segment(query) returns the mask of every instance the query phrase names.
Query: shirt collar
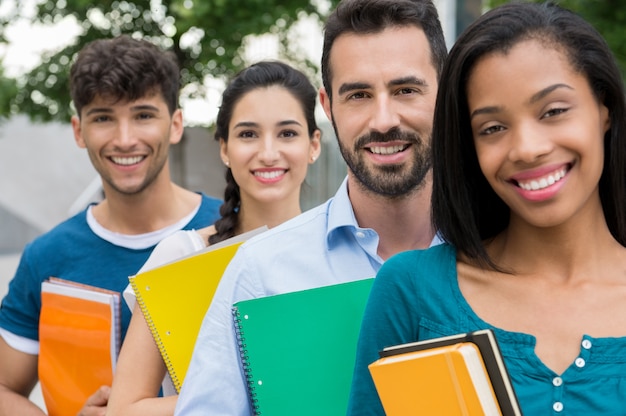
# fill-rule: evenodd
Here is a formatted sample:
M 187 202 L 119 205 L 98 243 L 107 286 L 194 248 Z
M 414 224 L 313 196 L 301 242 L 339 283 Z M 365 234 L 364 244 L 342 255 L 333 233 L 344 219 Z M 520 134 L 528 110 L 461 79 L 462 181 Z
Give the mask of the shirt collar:
M 337 191 L 333 199 L 329 201 L 327 225 L 327 232 L 326 236 L 327 248 L 330 249 L 339 241 L 341 232 L 350 232 L 354 234 L 358 231 L 364 231 L 374 237 L 375 241 L 374 246 L 377 247 L 378 241 L 377 233 L 372 229 L 367 229 L 359 227 L 354 212 L 348 193 L 347 176 L 346 176 Z M 431 247 L 441 244 L 444 241 L 438 231 L 431 242 Z

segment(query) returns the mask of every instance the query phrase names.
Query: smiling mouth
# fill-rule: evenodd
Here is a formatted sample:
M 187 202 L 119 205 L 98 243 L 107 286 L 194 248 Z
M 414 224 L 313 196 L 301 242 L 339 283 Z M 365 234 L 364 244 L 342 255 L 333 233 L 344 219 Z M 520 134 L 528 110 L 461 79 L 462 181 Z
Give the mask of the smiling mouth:
M 273 179 L 285 174 L 287 170 L 275 170 L 273 171 L 256 171 L 254 172 L 254 176 L 260 177 L 264 179 Z
M 517 186 L 525 190 L 530 191 L 535 191 L 543 189 L 548 187 L 559 181 L 566 175 L 570 168 L 571 167 L 567 166 L 556 171 L 542 177 L 526 181 L 513 181 Z
M 371 153 L 379 155 L 389 155 L 402 152 L 408 148 L 411 144 L 403 144 L 405 145 L 383 146 L 379 146 L 367 147 L 366 149 Z
M 114 156 L 110 158 L 114 163 L 119 165 L 128 166 L 136 164 L 142 161 L 145 157 L 145 156 L 122 157 L 117 156 Z

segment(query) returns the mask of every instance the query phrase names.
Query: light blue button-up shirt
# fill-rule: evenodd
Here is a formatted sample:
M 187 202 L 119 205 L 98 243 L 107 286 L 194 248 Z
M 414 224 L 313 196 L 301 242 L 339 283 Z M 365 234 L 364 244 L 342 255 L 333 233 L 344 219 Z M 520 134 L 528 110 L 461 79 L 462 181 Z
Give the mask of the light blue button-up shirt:
M 336 195 L 325 203 L 244 243 L 230 263 L 218 287 L 211 305 L 204 319 L 189 368 L 178 400 L 175 415 L 219 415 L 232 416 L 253 414 L 248 398 L 244 373 L 241 365 L 231 309 L 233 304 L 239 301 L 362 279 L 375 276 L 383 261 L 377 253 L 379 237 L 374 230 L 358 226 L 348 195 L 347 180 L 343 181 Z M 436 237 L 432 244 L 440 243 Z

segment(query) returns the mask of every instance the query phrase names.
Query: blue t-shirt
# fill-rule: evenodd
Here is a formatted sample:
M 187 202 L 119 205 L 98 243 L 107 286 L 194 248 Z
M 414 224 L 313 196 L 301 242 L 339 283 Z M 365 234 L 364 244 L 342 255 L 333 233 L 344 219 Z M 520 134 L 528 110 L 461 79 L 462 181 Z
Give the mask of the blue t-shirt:
M 409 251 L 390 258 L 381 268 L 375 280 L 362 323 L 348 415 L 385 415 L 367 366 L 378 358 L 378 351 L 388 346 L 489 328 L 494 330 L 524 415 L 626 415 L 626 337 L 614 338 L 594 338 L 587 335 L 582 336 L 579 357 L 561 374 L 556 374 L 542 363 L 534 352 L 535 337 L 528 334 L 504 331 L 485 322 L 474 313 L 459 289 L 456 268 L 456 250 L 447 243 L 427 250 Z
M 113 290 L 121 293 L 128 284 L 128 277 L 135 274 L 147 260 L 154 246 L 140 249 L 133 249 L 116 245 L 96 235 L 87 222 L 87 210 L 84 210 L 27 244 L 23 252 L 15 275 L 9 285 L 9 290 L 0 307 L 0 328 L 14 335 L 37 341 L 40 309 L 41 305 L 41 283 L 51 276 Z M 202 194 L 201 204 L 195 215 L 182 229 L 199 229 L 213 224 L 219 217 L 220 200 Z M 125 304 L 122 308 L 122 334 L 125 335 L 132 313 Z

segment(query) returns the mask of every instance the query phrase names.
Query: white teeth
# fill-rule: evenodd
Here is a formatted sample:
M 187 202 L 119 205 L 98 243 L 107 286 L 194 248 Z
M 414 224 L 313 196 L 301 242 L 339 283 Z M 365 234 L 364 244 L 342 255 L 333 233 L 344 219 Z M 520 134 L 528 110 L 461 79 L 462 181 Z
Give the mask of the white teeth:
M 370 147 L 369 149 L 372 153 L 377 154 L 387 155 L 397 153 L 402 151 L 406 147 L 403 145 L 397 145 L 395 146 L 380 146 Z
M 533 180 L 526 182 L 518 182 L 519 187 L 525 190 L 539 190 L 547 187 L 557 182 L 563 178 L 567 172 L 567 168 L 562 168 L 562 169 L 554 173 L 540 179 Z
M 142 160 L 143 160 L 143 156 L 136 156 L 134 157 L 111 157 L 114 163 L 121 165 L 126 165 L 124 166 L 132 165 L 138 163 Z
M 272 179 L 280 176 L 284 174 L 286 170 L 278 170 L 276 171 L 256 171 L 255 170 L 254 175 L 265 179 Z

